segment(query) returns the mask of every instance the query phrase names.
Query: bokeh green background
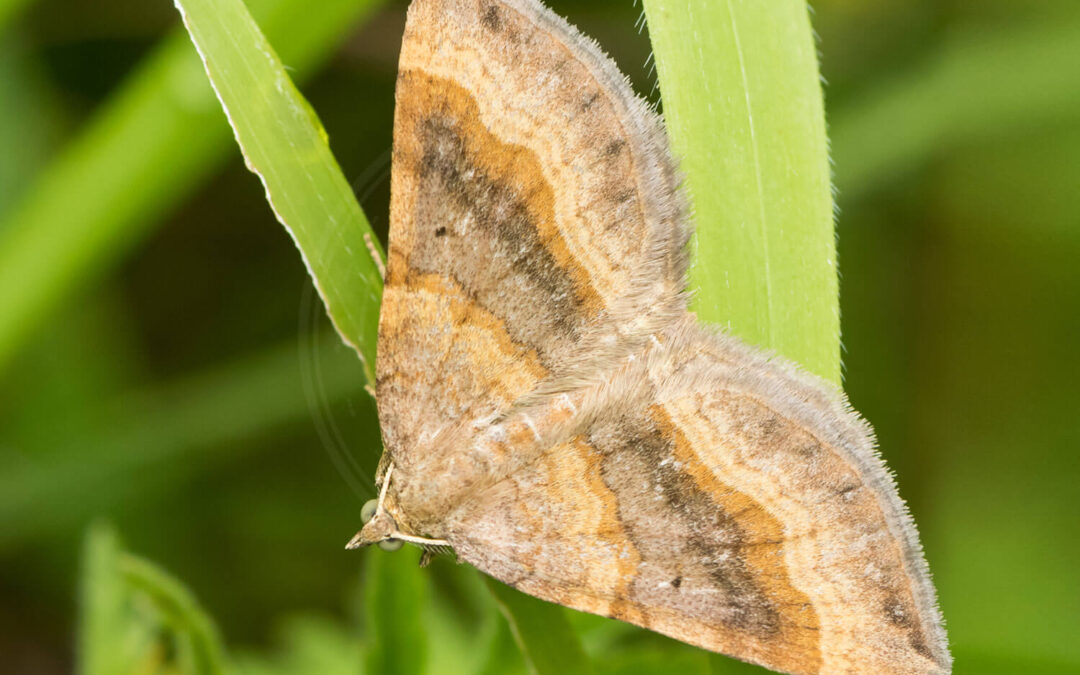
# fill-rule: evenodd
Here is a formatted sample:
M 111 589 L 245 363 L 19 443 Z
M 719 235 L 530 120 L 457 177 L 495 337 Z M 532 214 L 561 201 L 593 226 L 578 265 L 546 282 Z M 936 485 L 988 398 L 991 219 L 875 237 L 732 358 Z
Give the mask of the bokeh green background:
M 336 343 L 319 311 L 296 250 L 269 210 L 257 179 L 246 171 L 219 110 L 202 108 L 206 80 L 182 77 L 186 70 L 145 69 L 171 39 L 190 51 L 171 3 L 161 0 L 0 0 L 0 259 L 20 272 L 0 275 L 0 334 L 21 337 L 0 354 L 0 671 L 57 674 L 74 668 L 80 558 L 87 526 L 101 516 L 113 523 L 129 549 L 160 564 L 184 581 L 218 623 L 230 650 L 269 672 L 361 672 L 356 650 L 378 632 L 365 612 L 364 567 L 377 552 L 347 555 L 340 548 L 357 527 L 379 449 L 373 409 L 352 354 Z M 923 534 L 960 673 L 1080 673 L 1080 359 L 1074 351 L 1080 335 L 1080 8 L 1074 0 L 1021 3 L 1003 0 L 821 0 L 814 4 L 836 171 L 846 385 L 855 406 L 871 420 Z M 346 27 L 318 66 L 297 74 L 331 137 L 331 144 L 376 230 L 385 233 L 394 72 L 405 2 L 384 2 Z M 427 669 L 440 673 L 467 663 L 504 673 L 521 668 L 520 658 L 508 653 L 486 592 L 469 574 L 442 559 L 425 572 Z M 641 10 L 628 0 L 549 3 L 602 43 L 646 95 L 652 90 L 648 41 L 634 26 Z M 172 144 L 131 143 L 99 166 L 79 162 L 126 131 L 107 121 L 138 86 L 166 97 L 141 120 L 149 139 L 165 136 L 174 113 L 194 120 Z M 615 663 L 640 643 L 685 656 L 679 647 L 592 619 L 571 617 L 589 653 Z M 53 242 L 13 261 L 29 199 L 56 214 Z M 14 296 L 40 298 L 15 314 Z M 25 286 L 42 278 L 53 284 L 43 294 Z

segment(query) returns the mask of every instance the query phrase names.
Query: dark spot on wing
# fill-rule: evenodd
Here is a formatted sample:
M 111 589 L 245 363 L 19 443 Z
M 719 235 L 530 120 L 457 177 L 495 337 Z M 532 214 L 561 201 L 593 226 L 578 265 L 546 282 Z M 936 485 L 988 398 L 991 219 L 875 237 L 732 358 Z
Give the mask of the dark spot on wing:
M 884 614 L 890 622 L 908 634 L 908 641 L 914 650 L 929 659 L 933 658 L 924 638 L 912 607 L 904 602 L 897 595 L 889 595 L 884 602 L 882 608 Z
M 784 430 L 780 419 L 769 410 L 763 407 L 759 406 L 756 411 L 759 414 L 747 418 L 746 423 L 745 432 L 747 437 L 761 443 L 771 443 L 776 435 Z
M 910 617 L 904 604 L 900 599 L 895 596 L 889 596 L 885 601 L 883 605 L 883 611 L 888 620 L 895 625 L 906 628 L 911 626 L 912 617 Z
M 501 26 L 501 22 L 497 8 L 493 5 L 489 5 L 485 10 L 481 18 L 481 24 L 490 31 L 496 32 L 500 30 Z
M 604 154 L 610 158 L 614 158 L 620 155 L 626 145 L 626 141 L 622 139 L 617 139 L 612 141 L 605 147 Z
M 855 481 L 845 482 L 837 486 L 835 489 L 836 496 L 843 499 L 848 499 L 854 493 L 862 487 L 862 484 Z

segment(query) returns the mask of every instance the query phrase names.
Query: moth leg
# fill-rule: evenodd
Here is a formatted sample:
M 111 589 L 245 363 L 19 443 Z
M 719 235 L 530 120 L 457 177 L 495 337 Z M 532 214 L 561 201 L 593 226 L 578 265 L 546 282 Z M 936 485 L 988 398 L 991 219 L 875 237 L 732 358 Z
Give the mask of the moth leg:
M 419 566 L 423 568 L 428 566 L 433 559 L 439 555 L 454 556 L 456 560 L 456 552 L 452 548 L 444 546 L 437 546 L 425 545 L 423 549 L 423 554 L 419 562 Z

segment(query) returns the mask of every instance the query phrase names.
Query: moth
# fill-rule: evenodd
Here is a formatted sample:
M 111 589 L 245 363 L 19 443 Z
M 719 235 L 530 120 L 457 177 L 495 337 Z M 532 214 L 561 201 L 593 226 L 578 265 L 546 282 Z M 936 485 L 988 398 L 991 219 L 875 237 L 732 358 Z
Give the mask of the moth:
M 452 550 L 459 559 L 528 594 L 576 609 L 618 619 L 784 673 L 945 673 L 952 669 L 944 629 L 916 530 L 876 449 L 872 432 L 837 390 L 788 362 L 697 322 L 687 308 L 687 245 L 692 228 L 662 121 L 631 89 L 613 62 L 591 41 L 536 0 L 414 0 L 408 11 L 396 91 L 389 253 L 379 331 L 376 393 L 385 451 L 376 475 L 379 498 L 362 514 L 366 522 L 349 547 L 407 542 Z

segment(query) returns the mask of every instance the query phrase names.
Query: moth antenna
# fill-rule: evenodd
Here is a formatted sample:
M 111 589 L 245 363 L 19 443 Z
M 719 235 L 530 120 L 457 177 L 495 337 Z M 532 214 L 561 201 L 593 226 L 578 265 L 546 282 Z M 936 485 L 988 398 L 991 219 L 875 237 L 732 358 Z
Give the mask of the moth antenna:
M 376 512 L 382 512 L 384 509 L 384 503 L 393 469 L 395 464 L 391 461 L 388 465 L 387 470 L 383 478 L 383 482 L 380 490 L 380 494 L 378 500 Z

